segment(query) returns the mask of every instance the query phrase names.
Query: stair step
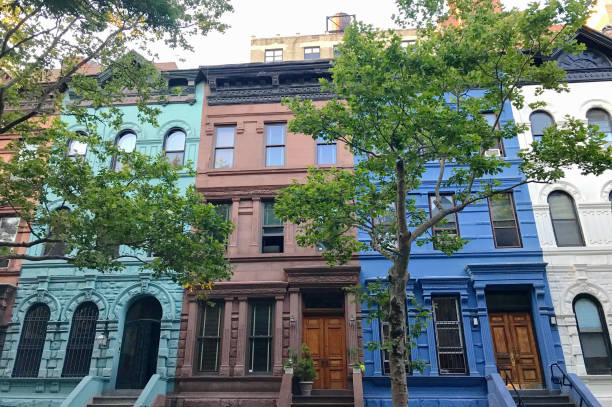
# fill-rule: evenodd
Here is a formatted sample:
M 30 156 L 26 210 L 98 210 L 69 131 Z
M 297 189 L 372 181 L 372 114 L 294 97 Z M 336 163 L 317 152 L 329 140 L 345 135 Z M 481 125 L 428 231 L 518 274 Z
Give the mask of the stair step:
M 314 396 L 318 395 L 335 396 L 353 396 L 353 391 L 348 389 L 313 389 L 311 394 Z
M 350 401 L 352 402 L 327 402 L 305 403 L 297 403 L 293 402 L 291 406 L 306 406 L 311 407 L 315 406 L 322 407 L 354 407 L 354 402 Z
M 116 403 L 99 403 L 89 404 L 86 406 L 91 407 L 133 407 L 135 401 L 134 399 L 134 402 L 128 403 L 120 403 L 122 404 Z
M 107 396 L 112 397 L 123 396 L 130 397 L 134 397 L 138 398 L 138 397 L 141 393 L 143 389 L 113 389 L 111 390 L 107 390 L 103 392 L 100 396 L 101 397 L 105 397 Z
M 118 405 L 125 404 L 134 404 L 138 397 L 122 396 L 95 396 L 91 404 L 120 404 Z
M 354 399 L 352 395 L 350 396 L 336 396 L 316 395 L 308 396 L 298 395 L 294 395 L 293 398 L 293 403 L 299 403 L 310 404 L 324 402 L 350 403 L 354 403 Z
M 551 403 L 555 402 L 560 403 L 570 403 L 572 402 L 569 396 L 563 395 L 555 395 L 553 396 L 521 396 L 522 401 L 525 403 L 539 403 L 546 402 Z M 518 399 L 515 395 L 513 400 L 517 401 Z
M 527 390 L 518 390 L 518 392 L 523 398 L 523 395 L 528 396 L 541 396 L 539 395 L 548 396 L 554 396 L 559 395 L 561 394 L 560 390 L 537 389 L 536 389 L 531 389 Z M 509 389 L 512 395 L 516 394 L 515 393 L 514 390 Z
M 523 404 L 527 407 L 576 407 L 575 403 L 569 402 L 565 403 L 549 402 L 539 402 L 537 403 L 525 403 Z

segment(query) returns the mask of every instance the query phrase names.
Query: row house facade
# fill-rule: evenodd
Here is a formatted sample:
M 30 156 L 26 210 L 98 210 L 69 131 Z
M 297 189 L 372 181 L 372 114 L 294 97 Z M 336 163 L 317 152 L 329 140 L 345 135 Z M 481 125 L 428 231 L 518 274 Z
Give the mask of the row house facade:
M 61 261 L 23 261 L 11 318 L 8 324 L 4 348 L 0 360 L 0 406 L 85 406 L 93 396 L 103 394 L 130 396 L 133 403 L 149 383 L 159 393 L 165 393 L 175 374 L 183 291 L 182 287 L 167 279 L 154 279 L 150 273 L 140 271 L 137 262 L 125 258 L 125 269 L 120 273 L 101 273 L 95 270 L 80 270 Z M 163 151 L 170 161 L 181 163 L 195 163 L 197 159 L 204 87 L 199 70 L 179 70 L 172 64 L 156 64 L 167 79 L 170 88 L 181 87 L 180 95 L 169 93 L 167 102 L 162 105 L 157 127 L 139 122 L 136 102 L 128 96 L 119 106 L 124 116 L 121 127 L 118 131 L 111 126 L 99 126 L 98 131 L 103 138 L 111 141 L 124 150 L 156 155 Z M 77 157 L 90 160 L 86 144 L 71 140 L 67 159 Z M 194 184 L 194 177 L 185 172 L 178 182 L 183 189 Z M 72 116 L 64 116 L 64 120 L 72 131 L 84 131 Z M 62 246 L 30 248 L 31 254 L 36 255 L 48 250 L 63 250 Z M 110 160 L 95 165 L 118 167 L 122 163 Z M 107 80 L 110 71 L 96 73 L 98 81 Z
M 602 176 L 584 176 L 576 169 L 566 172 L 566 177 L 553 184 L 536 184 L 528 186 L 545 263 L 568 371 L 577 374 L 589 387 L 603 406 L 612 406 L 612 352 L 610 331 L 612 333 L 612 171 L 606 171 Z M 584 27 L 576 34 L 576 39 L 587 47 L 581 55 L 558 53 L 554 59 L 567 71 L 568 93 L 545 92 L 542 96 L 535 97 L 533 85 L 524 87 L 525 107 L 514 112 L 516 122 L 529 125 L 529 130 L 519 137 L 521 147 L 527 148 L 544 134 L 545 128 L 553 124 L 564 125 L 567 114 L 597 127 L 607 136 L 608 146 L 612 145 L 612 101 L 608 92 L 612 90 L 612 40 L 609 36 L 612 28 L 608 26 L 603 33 Z M 544 100 L 547 105 L 534 111 L 526 106 L 536 100 Z
M 528 187 L 523 185 L 500 197 L 475 203 L 455 215 L 449 215 L 445 227 L 470 242 L 449 258 L 430 243 L 412 248 L 409 268 L 411 275 L 407 290 L 408 295 L 414 295 L 417 303 L 432 311 L 425 333 L 420 336 L 411 350 L 411 360 L 426 363 L 424 372 L 408 369 L 408 386 L 410 402 L 412 406 L 505 406 L 502 396 L 510 397 L 503 381 L 508 378 L 517 389 L 557 389 L 550 372 L 551 363 L 563 366 L 563 356 L 544 263 L 538 239 Z M 365 405 L 369 407 L 391 407 L 389 365 L 386 351 L 366 350 L 364 358 L 366 368 L 363 383 Z M 504 139 L 499 152 L 511 166 L 495 177 L 501 188 L 516 184 L 523 178 L 518 167 L 518 139 Z M 436 210 L 433 203 L 435 186 L 440 168 L 435 161 L 427 164 L 420 189 L 410 192 L 418 206 L 431 214 Z M 359 254 L 362 286 L 386 276 L 391 263 L 375 251 L 366 251 Z M 363 341 L 383 342 L 388 329 L 382 321 L 376 320 L 369 322 L 363 318 Z M 512 109 L 507 104 L 500 114 L 500 126 L 512 120 Z M 443 204 L 453 202 L 454 189 L 442 190 Z M 408 305 L 408 322 L 414 324 L 418 308 Z M 368 244 L 368 234 L 359 234 L 360 240 Z M 445 177 L 451 175 L 453 168 L 445 169 Z M 364 306 L 364 317 L 370 311 Z
M 314 389 L 347 389 L 351 384 L 351 373 L 347 361 L 348 350 L 359 347 L 360 340 L 357 322 L 358 307 L 341 288 L 359 283 L 359 264 L 354 260 L 341 267 L 328 267 L 317 249 L 299 247 L 295 241 L 295 225 L 280 222 L 274 215 L 274 198 L 280 189 L 289 185 L 294 179 L 303 180 L 309 166 L 353 168 L 353 157 L 342 145 L 321 143 L 308 136 L 288 133 L 287 124 L 293 114 L 279 102 L 285 97 L 299 96 L 322 103 L 331 96 L 321 91 L 318 78 L 329 78 L 329 60 L 275 63 L 263 63 L 202 67 L 207 83 L 206 101 L 203 113 L 196 188 L 228 218 L 234 223 L 235 229 L 227 245 L 228 257 L 235 268 L 231 280 L 215 284 L 206 301 L 200 299 L 197 292 L 186 292 L 183 301 L 178 365 L 174 393 L 168 395 L 168 405 L 194 406 L 200 405 L 278 406 L 283 380 L 283 363 L 291 349 L 298 350 L 302 343 L 309 344 L 318 372 Z

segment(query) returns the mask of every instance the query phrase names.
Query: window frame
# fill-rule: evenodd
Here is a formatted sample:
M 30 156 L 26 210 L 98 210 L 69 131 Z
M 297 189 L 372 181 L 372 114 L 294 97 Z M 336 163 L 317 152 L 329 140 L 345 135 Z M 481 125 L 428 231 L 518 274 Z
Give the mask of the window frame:
M 221 363 L 222 350 L 223 346 L 223 336 L 225 308 L 222 301 L 212 301 L 215 303 L 215 307 L 219 307 L 219 311 L 217 325 L 217 335 L 212 336 L 208 335 L 205 335 L 206 312 L 209 308 L 213 308 L 205 301 L 199 303 L 198 314 L 197 328 L 195 336 L 195 344 L 196 348 L 194 354 L 195 359 L 193 364 L 195 372 L 202 375 L 211 374 L 218 374 Z M 216 342 L 216 365 L 214 370 L 202 370 L 202 360 L 203 348 L 202 346 L 206 340 L 212 340 Z M 199 335 L 201 332 L 203 335 Z
M 317 165 L 325 166 L 330 165 L 337 165 L 338 160 L 337 151 L 337 142 L 335 141 L 327 141 L 319 137 L 315 140 L 316 146 L 316 159 Z M 334 146 L 334 158 L 333 163 L 321 163 L 320 160 L 321 155 L 320 157 L 319 147 L 321 146 Z
M 608 355 L 608 360 L 612 365 L 612 346 L 603 308 L 597 298 L 589 294 L 581 293 L 574 298 L 572 305 L 572 309 L 576 323 L 576 327 L 578 334 L 581 347 L 583 361 L 588 375 L 598 375 L 605 374 L 607 375 L 612 374 L 612 367 L 608 373 L 599 373 L 601 372 L 593 373 L 589 372 L 586 359 L 584 356 L 584 351 L 582 335 L 584 334 L 580 329 L 580 325 L 576 313 L 575 306 L 578 301 L 582 299 L 587 299 L 596 307 L 601 327 L 601 333 Z
M 598 125 L 590 122 L 589 117 L 589 112 L 594 111 L 601 111 L 606 115 L 608 123 L 608 127 L 610 131 L 606 132 L 602 131 L 598 124 L 599 129 L 598 130 L 606 135 L 606 145 L 612 145 L 612 118 L 610 114 L 607 109 L 600 107 L 595 106 L 587 110 L 585 116 L 589 125 Z
M 65 256 L 67 255 L 66 250 L 66 242 L 62 241 L 58 242 L 44 242 L 42 252 L 43 256 L 57 255 L 61 255 Z M 70 211 L 70 209 L 66 207 L 59 207 L 53 211 Z M 52 228 L 49 228 L 48 236 L 50 237 L 54 234 Z M 61 247 L 61 251 L 55 251 L 55 247 Z
M 260 254 L 277 254 L 284 253 L 285 239 L 285 225 L 281 220 L 280 225 L 265 224 L 265 213 L 266 205 L 270 203 L 273 207 L 275 202 L 274 199 L 261 199 L 261 241 L 260 239 L 261 245 Z M 280 252 L 264 252 L 264 246 L 263 241 L 265 236 L 274 237 L 282 237 L 283 243 Z M 282 233 L 278 233 L 268 234 L 264 233 L 266 228 L 281 228 L 283 229 Z M 274 218 L 278 219 L 275 214 L 274 213 Z
M 264 52 L 264 61 L 265 63 L 269 63 L 282 62 L 283 60 L 284 55 L 284 50 L 281 48 L 273 48 L 271 49 L 265 49 Z M 271 60 L 268 59 L 269 55 L 268 56 L 269 51 L 271 54 Z M 278 58 L 278 53 L 280 50 L 280 60 L 276 59 Z
M 547 128 L 556 124 L 553 116 L 548 112 L 543 110 L 536 110 L 531 112 L 529 117 L 530 127 L 530 131 L 532 139 L 532 141 L 541 141 L 541 140 L 543 136 L 543 131 Z M 550 120 L 551 124 L 548 126 L 543 127 L 542 132 L 542 134 L 535 135 L 533 132 L 533 125 L 532 116 L 535 114 L 543 114 L 547 116 Z
M 247 375 L 269 375 L 273 374 L 274 356 L 274 328 L 275 321 L 274 308 L 274 304 L 272 300 L 264 299 L 254 299 L 249 301 L 248 335 L 247 362 Z M 267 339 L 268 343 L 268 356 L 267 371 L 254 371 L 254 340 L 263 338 Z M 254 320 L 255 306 L 264 304 L 269 307 L 268 320 L 268 335 L 254 335 Z
M 116 137 L 114 144 L 115 147 L 119 148 L 119 143 L 120 139 L 128 134 L 133 134 L 135 139 L 134 144 L 134 148 L 127 153 L 133 153 L 136 149 L 136 145 L 138 138 L 136 131 L 129 129 L 122 130 Z M 121 167 L 118 168 L 117 165 L 119 162 L 118 158 L 116 155 L 112 157 L 111 168 L 114 170 L 119 171 L 123 168 L 123 164 L 121 162 Z M 128 152 L 123 150 L 121 151 Z
M 66 157 L 73 160 L 76 159 L 85 159 L 87 152 L 88 148 L 88 144 L 72 138 L 69 138 L 66 145 L 67 148 L 66 153 Z M 85 145 L 85 152 L 82 154 L 72 154 L 70 153 L 71 149 L 71 146 L 73 142 L 81 143 Z M 83 136 L 88 136 L 82 131 L 77 131 L 76 133 Z
M 389 354 L 386 349 L 379 349 L 380 353 L 381 367 L 381 374 L 384 376 L 390 376 L 390 366 L 388 360 L 389 360 L 388 356 Z M 389 321 L 384 321 L 379 318 L 378 320 L 379 328 L 380 345 L 382 345 L 386 339 L 384 332 L 385 326 L 389 326 Z M 406 374 L 412 377 L 413 373 L 412 366 L 408 363 L 405 367 Z M 406 325 L 407 335 L 409 334 L 408 331 L 409 327 L 408 314 L 406 314 Z M 408 362 L 411 363 L 412 361 L 412 349 L 409 349 L 409 358 Z M 387 370 L 385 367 L 385 362 L 387 365 Z
M 522 248 L 523 246 L 522 238 L 520 228 L 513 192 L 507 192 L 503 194 L 510 196 L 510 202 L 514 219 L 515 225 L 515 229 L 517 233 L 518 239 L 518 246 L 498 246 L 492 210 L 492 197 L 487 198 L 488 208 L 489 209 L 490 221 L 493 237 L 494 247 L 503 249 L 506 248 Z M 503 229 L 509 229 L 508 227 Z
M 172 166 L 182 166 L 185 161 L 185 155 L 186 147 L 187 135 L 186 131 L 182 128 L 178 127 L 174 127 L 166 132 L 164 139 L 163 150 L 164 156 L 167 160 L 168 156 L 168 153 L 181 153 L 182 159 L 174 165 L 172 161 L 169 161 Z M 176 132 L 181 132 L 183 135 L 183 146 L 182 150 L 167 150 L 166 148 L 169 136 Z
M 495 130 L 499 130 L 500 128 L 500 120 L 502 119 L 497 119 L 497 115 L 494 112 L 490 111 L 486 111 L 481 113 L 481 116 L 487 120 L 486 117 L 488 115 L 493 115 L 497 122 L 494 128 Z M 504 145 L 503 138 L 498 139 L 498 148 L 500 152 L 500 157 L 506 157 L 505 147 Z
M 433 326 L 436 350 L 436 354 L 438 365 L 438 369 L 439 375 L 444 376 L 454 375 L 459 376 L 465 376 L 469 375 L 469 365 L 467 357 L 467 348 L 465 339 L 464 330 L 460 300 L 460 296 L 457 294 L 446 294 L 443 293 L 439 294 L 432 294 L 431 298 L 432 308 L 433 308 L 437 298 L 453 299 L 455 304 L 455 310 L 457 317 L 457 321 L 437 321 L 436 314 L 436 310 L 432 309 L 432 317 Z M 438 332 L 438 324 L 447 323 L 450 325 L 456 325 L 460 335 L 461 345 L 462 350 L 461 354 L 463 357 L 464 371 L 463 373 L 451 372 L 443 372 L 442 369 L 440 359 L 440 344 Z M 457 355 L 461 353 L 455 352 L 453 353 Z
M 234 124 L 224 124 L 222 125 L 216 125 L 214 128 L 214 146 L 212 168 L 215 169 L 229 169 L 234 168 L 235 160 L 234 161 L 235 156 L 236 134 L 236 130 L 237 126 Z M 218 147 L 218 132 L 220 128 L 233 128 L 233 142 L 231 147 Z M 231 150 L 232 158 L 231 165 L 226 167 L 224 166 L 218 168 L 216 164 L 217 156 L 217 150 Z
M 428 197 L 430 219 L 433 215 L 433 210 L 435 206 L 431 198 L 435 199 L 435 194 L 429 194 Z M 454 216 L 455 230 L 455 235 L 460 237 L 461 235 L 460 233 L 457 212 L 454 212 L 452 215 Z M 446 230 L 450 230 L 450 228 L 440 227 L 436 227 L 435 224 L 432 228 L 432 235 L 435 235 L 437 229 L 442 231 Z M 455 206 L 455 202 L 454 197 L 452 193 L 441 193 L 440 196 L 450 197 Z M 434 243 L 433 247 L 437 250 L 437 249 Z
M 286 153 L 287 131 L 287 122 L 271 122 L 269 123 L 264 123 L 265 148 L 264 153 L 264 164 L 266 168 L 271 167 L 284 167 L 286 163 Z M 268 127 L 281 126 L 283 127 L 283 144 L 268 144 Z M 268 164 L 268 148 L 278 148 L 283 147 L 282 158 L 282 163 L 279 165 L 272 165 Z
M 306 46 L 302 49 L 304 49 L 304 60 L 317 60 L 321 58 L 320 53 L 320 46 Z M 308 58 L 307 55 L 316 55 L 316 57 L 312 57 Z M 316 52 L 313 51 L 316 50 Z
M 553 230 L 555 241 L 557 247 L 586 247 L 586 242 L 582 228 L 580 219 L 579 215 L 574 198 L 568 192 L 561 190 L 557 189 L 550 192 L 547 197 L 548 210 Z M 553 212 L 551 206 L 549 202 L 550 196 L 556 193 L 566 196 L 569 200 L 573 210 L 575 225 L 577 229 L 581 241 L 579 245 L 560 245 L 558 238 L 557 230 L 555 226 L 555 220 L 553 216 Z
M 6 214 L 1 214 L 0 217 L 0 229 L 2 229 L 3 220 L 9 218 L 13 219 L 17 219 L 17 226 L 15 230 L 14 236 L 11 238 L 13 239 L 6 242 L 15 242 L 19 233 L 20 225 L 21 221 L 19 216 L 14 216 L 17 215 L 12 213 L 8 213 Z M 0 269 L 4 269 L 9 268 L 9 267 L 11 260 L 7 259 L 4 264 L 4 262 L 0 260 Z

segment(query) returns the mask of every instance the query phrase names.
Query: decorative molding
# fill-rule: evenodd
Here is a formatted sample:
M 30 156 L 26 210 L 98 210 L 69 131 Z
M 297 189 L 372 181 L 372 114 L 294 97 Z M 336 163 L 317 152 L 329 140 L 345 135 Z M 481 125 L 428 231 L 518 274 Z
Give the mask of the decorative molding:
M 277 281 L 269 281 L 265 282 L 222 282 L 213 284 L 213 290 L 206 293 L 209 298 L 222 299 L 234 298 L 263 297 L 278 297 L 285 296 L 287 292 L 287 282 Z M 198 295 L 202 293 L 194 291 L 189 293 L 189 301 L 195 301 L 199 300 Z
M 342 267 L 318 267 L 314 268 L 302 267 L 288 267 L 285 269 L 290 287 L 342 287 L 359 284 L 359 276 L 361 268 L 358 266 L 344 266 Z

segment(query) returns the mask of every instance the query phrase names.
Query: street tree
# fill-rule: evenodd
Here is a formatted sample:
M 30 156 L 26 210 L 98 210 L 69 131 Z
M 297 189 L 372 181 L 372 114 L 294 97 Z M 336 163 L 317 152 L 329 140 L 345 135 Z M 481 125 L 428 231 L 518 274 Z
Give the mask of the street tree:
M 13 157 L 0 161 L 0 208 L 8 208 L 32 237 L 29 241 L 0 239 L 0 262 L 13 259 L 39 260 L 63 260 L 81 269 L 95 269 L 103 272 L 120 271 L 130 259 L 158 276 L 168 276 L 182 284 L 209 284 L 230 275 L 230 269 L 224 257 L 226 238 L 232 228 L 193 188 L 181 189 L 178 184 L 182 173 L 193 175 L 193 164 L 175 168 L 161 156 L 148 156 L 135 152 L 128 154 L 100 137 L 97 130 L 101 126 L 120 129 L 124 114 L 118 105 L 127 101 L 137 105 L 139 121 L 154 125 L 164 103 L 170 95 L 180 93 L 180 88 L 170 90 L 161 68 L 151 63 L 157 59 L 155 44 L 165 44 L 172 48 L 191 49 L 190 38 L 215 30 L 222 31 L 227 27 L 221 21 L 222 14 L 232 10 L 227 0 L 73 0 L 5 0 L 0 2 L 0 138 L 12 141 L 3 148 Z M 87 160 L 67 156 L 70 141 L 87 144 Z M 74 133 L 60 118 L 70 117 L 87 132 Z M 108 164 L 112 159 L 122 161 L 121 170 L 109 169 Z
M 573 40 L 574 34 L 586 21 L 592 2 L 581 0 L 547 0 L 530 4 L 525 10 L 506 9 L 497 3 L 485 0 L 398 0 L 398 21 L 415 23 L 419 28 L 419 38 L 414 45 L 402 46 L 401 39 L 391 31 L 380 31 L 357 22 L 347 30 L 332 69 L 332 80 L 322 82 L 322 86 L 337 97 L 319 108 L 310 100 L 291 99 L 285 101 L 296 117 L 289 124 L 290 131 L 346 145 L 355 156 L 355 170 L 311 168 L 304 183 L 295 183 L 281 191 L 274 210 L 280 218 L 298 225 L 297 242 L 303 246 L 323 245 L 323 255 L 330 264 L 344 263 L 365 246 L 357 240 L 355 229 L 369 234 L 369 247 L 388 259 L 390 264 L 386 281 L 387 295 L 381 295 L 389 325 L 389 339 L 383 346 L 389 353 L 391 387 L 393 407 L 404 407 L 409 403 L 405 368 L 408 358 L 406 327 L 407 285 L 411 250 L 417 245 L 433 242 L 437 248 L 450 255 L 463 247 L 467 241 L 448 232 L 430 233 L 434 226 L 443 224 L 446 217 L 482 200 L 495 199 L 521 185 L 531 182 L 553 182 L 563 177 L 565 168 L 577 168 L 585 174 L 600 174 L 612 167 L 612 149 L 604 146 L 604 135 L 579 120 L 568 117 L 564 124 L 549 127 L 542 138 L 520 153 L 522 177 L 515 185 L 507 186 L 494 179 L 511 165 L 502 158 L 485 152 L 498 146 L 501 140 L 513 138 L 527 129 L 514 123 L 501 126 L 499 121 L 501 110 L 524 106 L 521 84 L 536 83 L 541 88 L 565 93 L 564 73 L 550 56 L 559 51 L 579 53 L 584 48 Z M 416 205 L 410 193 L 421 185 L 427 166 L 436 163 L 439 170 L 433 191 L 435 211 L 430 215 Z M 441 191 L 453 191 L 452 204 L 442 204 Z M 496 120 L 489 124 L 483 112 L 493 112 Z M 543 101 L 530 107 L 543 106 Z

